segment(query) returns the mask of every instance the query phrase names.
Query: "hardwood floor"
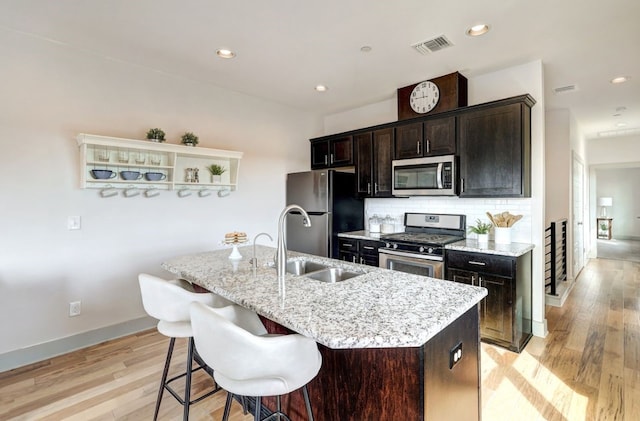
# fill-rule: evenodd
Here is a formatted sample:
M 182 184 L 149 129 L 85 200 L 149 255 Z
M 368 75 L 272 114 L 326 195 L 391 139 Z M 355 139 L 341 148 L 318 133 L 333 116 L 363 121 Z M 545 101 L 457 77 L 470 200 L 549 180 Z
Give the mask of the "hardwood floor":
M 482 343 L 482 396 L 484 421 L 516 420 L 602 420 L 631 421 L 640 419 L 640 264 L 626 261 L 596 259 L 590 261 L 579 277 L 571 294 L 563 307 L 547 307 L 549 335 L 543 339 L 534 337 L 520 355 L 497 347 Z M 151 419 L 168 340 L 153 330 L 108 342 L 36 364 L 0 374 L 0 420 L 114 420 L 132 420 Z M 225 396 L 222 391 L 193 406 L 191 412 L 192 420 L 221 419 Z M 160 420 L 181 420 L 181 406 L 166 392 L 161 407 Z M 172 373 L 185 368 L 186 342 L 177 340 Z M 194 384 L 200 394 L 213 385 L 210 379 L 201 371 L 195 375 Z M 251 415 L 243 415 L 240 405 L 234 403 L 231 419 L 235 421 L 252 421 Z

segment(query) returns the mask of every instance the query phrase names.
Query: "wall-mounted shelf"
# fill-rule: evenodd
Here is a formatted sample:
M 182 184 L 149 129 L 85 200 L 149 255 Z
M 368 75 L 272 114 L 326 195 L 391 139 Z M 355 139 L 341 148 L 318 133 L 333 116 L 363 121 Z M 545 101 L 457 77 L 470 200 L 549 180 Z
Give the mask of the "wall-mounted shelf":
M 147 191 L 166 190 L 178 190 L 180 197 L 189 196 L 185 192 L 197 191 L 200 197 L 208 196 L 210 191 L 217 191 L 223 196 L 237 189 L 239 166 L 243 153 L 241 152 L 170 144 L 86 134 L 78 134 L 77 139 L 80 150 L 81 161 L 80 168 L 80 187 L 87 189 L 123 189 L 130 192 L 136 189 Z M 213 181 L 207 167 L 212 164 L 218 164 L 226 169 L 219 180 Z M 102 170 L 113 171 L 112 178 L 95 179 L 92 170 Z M 121 171 L 140 172 L 140 179 L 128 180 L 123 178 Z M 160 174 L 158 180 L 147 180 L 155 173 Z M 197 182 L 195 177 L 197 168 Z

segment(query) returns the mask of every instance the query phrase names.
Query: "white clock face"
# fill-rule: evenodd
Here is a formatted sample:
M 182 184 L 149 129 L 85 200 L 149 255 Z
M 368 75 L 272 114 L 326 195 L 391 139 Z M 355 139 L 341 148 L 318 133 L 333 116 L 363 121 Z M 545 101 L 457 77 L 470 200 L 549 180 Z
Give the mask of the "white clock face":
M 433 83 L 429 81 L 424 81 L 415 86 L 412 92 L 409 100 L 411 108 L 418 113 L 426 113 L 435 108 L 439 100 L 439 88 Z

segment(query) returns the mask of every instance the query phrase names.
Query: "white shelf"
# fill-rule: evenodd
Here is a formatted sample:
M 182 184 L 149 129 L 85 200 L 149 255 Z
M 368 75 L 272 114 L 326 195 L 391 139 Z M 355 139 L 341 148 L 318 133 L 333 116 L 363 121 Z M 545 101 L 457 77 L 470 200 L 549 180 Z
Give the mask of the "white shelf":
M 87 134 L 79 134 L 76 139 L 81 151 L 80 188 L 111 189 L 126 189 L 135 188 L 146 189 L 155 188 L 161 190 L 223 190 L 236 191 L 237 187 L 240 158 L 244 156 L 242 152 L 153 142 L 149 141 L 119 138 Z M 221 182 L 212 183 L 210 173 L 206 168 L 212 164 L 217 164 L 227 169 L 221 176 Z M 95 179 L 90 172 L 94 170 L 110 170 L 116 173 L 116 177 L 109 179 Z M 143 176 L 140 180 L 125 180 L 121 178 L 120 171 L 139 171 Z M 147 180 L 143 177 L 146 172 L 158 172 L 164 175 L 167 179 L 155 181 Z M 187 182 L 187 169 L 198 169 L 199 182 Z

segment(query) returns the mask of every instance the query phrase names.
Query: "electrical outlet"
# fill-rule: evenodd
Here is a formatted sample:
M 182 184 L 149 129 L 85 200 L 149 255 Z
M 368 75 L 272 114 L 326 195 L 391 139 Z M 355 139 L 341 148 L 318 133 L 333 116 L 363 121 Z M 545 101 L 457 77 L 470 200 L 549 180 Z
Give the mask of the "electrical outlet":
M 451 369 L 459 362 L 462 357 L 462 342 L 461 342 L 457 344 L 457 345 L 450 349 L 449 368 L 450 369 Z
M 81 301 L 75 301 L 69 303 L 69 316 L 72 317 L 77 316 L 81 314 Z
M 81 217 L 79 216 L 70 216 L 68 217 L 67 226 L 68 230 L 80 230 L 81 228 Z

